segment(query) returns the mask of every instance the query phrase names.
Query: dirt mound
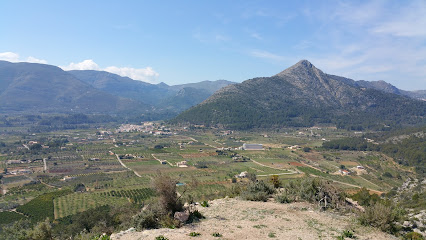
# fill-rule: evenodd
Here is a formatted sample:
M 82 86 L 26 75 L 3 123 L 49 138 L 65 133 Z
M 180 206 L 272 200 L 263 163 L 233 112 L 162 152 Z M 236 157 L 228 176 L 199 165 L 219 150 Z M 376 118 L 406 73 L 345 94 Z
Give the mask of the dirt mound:
M 359 226 L 351 216 L 342 216 L 338 214 L 329 212 L 320 212 L 316 210 L 314 205 L 303 203 L 281 204 L 273 202 L 256 202 L 244 201 L 236 199 L 219 199 L 210 202 L 210 207 L 204 208 L 199 206 L 199 210 L 207 218 L 198 223 L 187 225 L 179 229 L 162 229 L 146 230 L 142 232 L 129 232 L 121 234 L 113 234 L 112 240 L 128 240 L 145 239 L 154 240 L 157 236 L 162 235 L 171 240 L 186 239 L 280 239 L 336 239 L 336 237 L 341 235 L 344 230 L 353 230 L 358 239 L 367 239 L 388 240 L 397 238 L 375 229 Z M 190 232 L 197 232 L 202 234 L 198 237 L 189 237 Z M 213 233 L 219 233 L 223 236 L 219 238 L 212 236 Z

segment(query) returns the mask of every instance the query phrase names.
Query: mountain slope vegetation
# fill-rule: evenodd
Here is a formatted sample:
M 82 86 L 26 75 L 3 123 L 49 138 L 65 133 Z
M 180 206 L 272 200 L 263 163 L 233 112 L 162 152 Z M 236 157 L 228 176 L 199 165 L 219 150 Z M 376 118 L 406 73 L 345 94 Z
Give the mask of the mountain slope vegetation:
M 130 111 L 143 111 L 147 110 L 147 106 L 138 102 L 128 99 L 122 98 L 100 91 L 81 81 L 72 75 L 55 66 L 31 63 L 13 63 L 0 61 L 0 112 L 35 112 L 56 113 L 69 112 L 112 113 Z
M 271 77 L 265 77 L 252 79 L 223 88 L 202 103 L 178 115 L 172 122 L 177 123 L 187 122 L 197 124 L 226 126 L 232 128 L 242 129 L 280 127 L 287 126 L 310 126 L 323 123 L 328 124 L 335 124 L 339 127 L 352 129 L 377 128 L 399 125 L 425 123 L 426 107 L 426 102 L 410 99 L 410 98 L 373 89 L 356 87 L 348 82 L 352 80 L 323 73 L 309 62 L 304 60 Z

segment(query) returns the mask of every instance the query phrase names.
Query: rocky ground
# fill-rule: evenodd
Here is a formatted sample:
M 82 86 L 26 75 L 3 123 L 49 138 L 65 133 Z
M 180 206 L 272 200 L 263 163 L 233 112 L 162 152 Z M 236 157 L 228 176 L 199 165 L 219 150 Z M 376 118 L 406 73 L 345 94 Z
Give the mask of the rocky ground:
M 303 203 L 282 204 L 273 202 L 257 202 L 245 201 L 237 199 L 226 198 L 216 200 L 209 202 L 210 206 L 206 208 L 199 206 L 199 211 L 207 218 L 197 223 L 190 224 L 178 229 L 162 229 L 146 230 L 141 232 L 131 231 L 113 234 L 112 240 L 128 240 L 145 239 L 154 240 L 157 236 L 162 235 L 171 240 L 186 239 L 287 239 L 337 239 L 337 236 L 341 236 L 344 230 L 353 230 L 357 239 L 363 239 L 388 240 L 397 238 L 373 228 L 363 227 L 356 223 L 353 216 L 343 216 L 336 213 L 328 212 L 319 212 L 314 205 Z M 190 232 L 196 232 L 202 234 L 197 237 L 189 237 Z M 211 235 L 214 233 L 218 233 L 222 235 L 221 237 L 215 237 Z

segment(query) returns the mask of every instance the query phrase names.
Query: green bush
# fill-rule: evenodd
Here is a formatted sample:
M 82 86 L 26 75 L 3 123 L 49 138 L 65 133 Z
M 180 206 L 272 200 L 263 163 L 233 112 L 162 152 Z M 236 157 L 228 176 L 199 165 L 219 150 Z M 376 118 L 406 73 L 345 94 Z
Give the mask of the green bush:
M 209 205 L 207 201 L 203 201 L 203 203 L 202 201 L 200 205 L 203 207 L 209 207 Z
M 189 217 L 187 221 L 187 223 L 191 223 L 195 221 L 197 221 L 201 219 L 202 219 L 206 218 L 197 210 L 196 210 L 192 212 L 191 211 Z
M 294 180 L 286 183 L 284 186 L 284 191 L 283 196 L 281 200 L 285 202 L 285 196 L 292 196 L 291 200 L 297 201 L 301 200 L 319 204 L 323 208 L 338 208 L 345 203 L 345 193 L 330 182 L 321 179 L 315 178 L 304 178 L 302 179 Z
M 361 213 L 359 220 L 362 225 L 372 226 L 378 228 L 385 232 L 394 233 L 398 230 L 394 222 L 398 221 L 401 215 L 399 209 L 392 206 L 388 206 L 382 203 L 378 202 L 371 206 L 365 208 L 365 212 Z
M 287 196 L 287 192 L 286 194 L 285 192 L 281 194 L 276 196 L 275 199 L 277 202 L 282 203 L 290 203 L 294 201 L 294 199 L 288 195 Z
M 189 236 L 194 237 L 201 236 L 201 233 L 195 232 L 191 232 L 189 235 Z
M 173 217 L 169 215 L 162 215 L 159 222 L 162 227 L 169 228 L 173 229 L 178 228 L 181 226 L 181 222 Z
M 170 240 L 162 235 L 159 236 L 158 236 L 154 239 L 157 240 Z
M 212 233 L 212 236 L 215 237 L 222 237 L 222 234 L 218 233 L 219 232 L 216 232 Z
M 424 239 L 422 235 L 416 232 L 409 232 L 411 233 L 407 233 L 404 237 L 403 239 L 406 240 L 422 240 Z
M 133 215 L 132 224 L 137 230 L 152 229 L 157 228 L 160 226 L 159 219 L 159 214 L 151 209 L 147 209 L 147 210 L 142 211 L 138 214 L 134 216 Z
M 255 201 L 267 201 L 268 197 L 275 192 L 275 191 L 274 187 L 267 184 L 263 181 L 257 181 L 259 182 L 250 183 L 247 188 L 246 190 L 241 193 L 241 197 L 246 200 Z
M 354 232 L 350 230 L 344 230 L 342 236 L 346 238 L 355 238 Z

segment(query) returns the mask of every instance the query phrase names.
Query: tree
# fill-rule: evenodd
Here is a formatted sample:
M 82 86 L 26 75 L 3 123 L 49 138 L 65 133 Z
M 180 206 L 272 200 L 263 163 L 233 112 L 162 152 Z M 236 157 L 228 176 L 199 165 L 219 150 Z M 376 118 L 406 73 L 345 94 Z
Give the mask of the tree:
M 177 194 L 177 189 L 176 185 L 177 181 L 171 178 L 170 176 L 164 175 L 159 172 L 157 176 L 157 177 L 154 178 L 153 184 L 154 188 L 159 196 L 160 200 L 160 204 L 162 208 L 166 213 L 170 213 L 173 214 L 178 211 L 182 210 L 183 205 L 179 198 Z
M 305 152 L 310 152 L 311 150 L 311 148 L 309 147 L 304 147 L 303 150 Z
M 270 175 L 269 181 L 274 187 L 275 188 L 279 188 L 281 185 L 281 183 L 279 179 L 278 175 L 272 175 L 271 177 Z

